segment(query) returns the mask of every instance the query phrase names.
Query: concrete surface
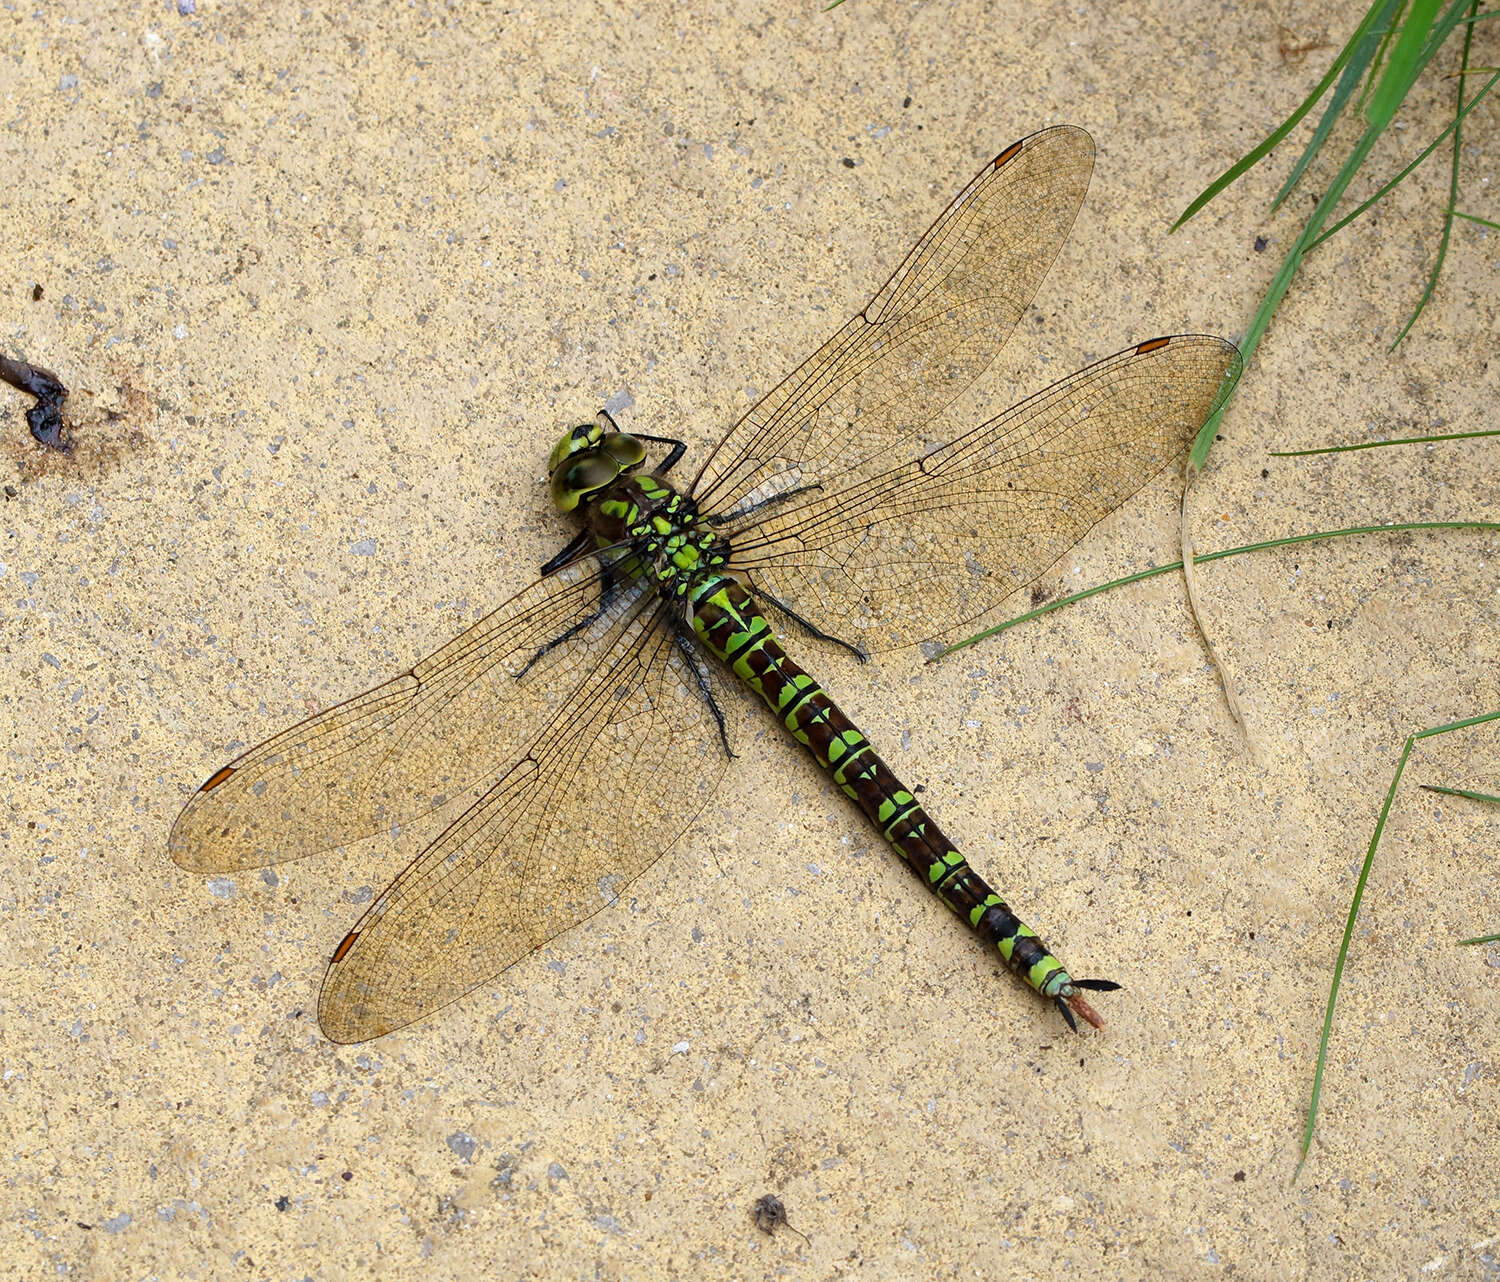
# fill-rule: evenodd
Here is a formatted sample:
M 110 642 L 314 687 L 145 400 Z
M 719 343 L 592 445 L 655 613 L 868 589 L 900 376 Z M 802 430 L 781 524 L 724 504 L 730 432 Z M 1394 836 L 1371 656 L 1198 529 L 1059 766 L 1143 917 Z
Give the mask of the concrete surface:
M 198 4 L 6 5 L 0 27 L 4 350 L 54 368 L 74 390 L 75 453 L 48 456 L 25 435 L 25 397 L 0 388 L 4 771 L 1 1223 L 9 1276 L 111 1278 L 1213 1278 L 1486 1278 L 1500 1272 L 1499 950 L 1453 943 L 1500 928 L 1493 812 L 1417 790 L 1420 781 L 1497 785 L 1495 725 L 1422 744 L 1397 795 L 1350 953 L 1312 1156 L 1292 1183 L 1323 1005 L 1355 875 L 1407 733 L 1499 707 L 1496 539 L 1476 533 L 1377 536 L 1217 562 L 1203 571 L 1203 600 L 1249 712 L 1254 752 L 1233 726 L 1174 577 L 1089 600 L 930 669 L 905 653 L 858 671 L 800 649 L 954 835 L 1078 972 L 1119 978 L 1105 1032 L 1074 1037 L 958 928 L 770 719 L 745 713 L 739 759 L 693 832 L 607 911 L 429 1022 L 357 1048 L 329 1045 L 313 1016 L 330 950 L 414 850 L 389 840 L 235 879 L 187 876 L 164 853 L 169 824 L 204 777 L 260 737 L 408 666 L 521 586 L 570 532 L 548 509 L 543 466 L 557 432 L 611 402 L 625 426 L 681 433 L 700 451 L 867 298 L 956 189 L 1001 146 L 1052 122 L 1086 126 L 1100 155 L 1075 234 L 978 400 L 994 406 L 1136 340 L 1184 329 L 1239 335 L 1326 173 L 1275 216 L 1265 213 L 1292 157 L 1281 156 L 1171 237 L 1171 218 L 1312 85 L 1347 32 L 1361 6 L 1156 4 L 702 5 Z M 1443 160 L 1309 264 L 1254 363 L 1190 509 L 1200 550 L 1369 521 L 1498 518 L 1492 441 L 1286 460 L 1268 450 L 1488 426 L 1496 403 L 1494 235 L 1458 226 L 1442 286 L 1407 344 L 1387 354 L 1432 262 L 1448 171 Z M 1164 478 L 1089 538 L 1047 580 L 1054 591 L 1174 558 L 1174 483 Z M 1473 117 L 1463 207 L 1493 217 L 1495 111 Z M 1437 80 L 1374 166 L 1389 174 L 1439 127 L 1453 87 Z M 771 1191 L 807 1238 L 758 1232 L 750 1208 Z

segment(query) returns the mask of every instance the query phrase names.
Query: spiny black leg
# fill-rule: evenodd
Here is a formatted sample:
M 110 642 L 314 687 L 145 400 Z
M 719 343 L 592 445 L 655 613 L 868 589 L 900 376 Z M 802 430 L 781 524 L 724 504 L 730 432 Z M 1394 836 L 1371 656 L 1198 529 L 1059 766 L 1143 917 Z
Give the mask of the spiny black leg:
M 569 640 L 601 619 L 607 611 L 616 591 L 616 584 L 612 568 L 605 568 L 600 575 L 600 594 L 596 608 L 557 636 L 542 645 L 516 674 L 517 681 L 524 676 L 536 663 L 550 651 Z
M 664 461 L 655 468 L 655 474 L 663 476 L 685 455 L 687 448 L 687 442 L 674 438 L 650 435 L 639 433 L 631 433 L 636 439 L 671 446 L 670 450 Z
M 765 508 L 785 501 L 800 494 L 823 489 L 819 483 L 796 487 L 729 512 L 706 515 L 704 519 L 711 525 L 718 526 L 732 523 Z
M 554 572 L 575 558 L 588 547 L 592 536 L 590 531 L 584 530 L 578 533 L 562 550 L 540 567 L 540 573 L 544 576 Z
M 729 743 L 725 718 L 715 698 L 706 667 L 702 663 L 692 636 L 681 619 L 674 616 L 671 624 L 676 642 L 695 675 L 700 695 L 708 705 L 716 721 L 724 750 L 728 759 L 733 760 L 735 756 Z
M 753 591 L 757 598 L 773 606 L 817 639 L 833 643 L 842 647 L 851 653 L 862 663 L 868 662 L 868 655 L 859 647 L 840 638 L 824 632 L 794 611 L 791 607 L 757 586 Z

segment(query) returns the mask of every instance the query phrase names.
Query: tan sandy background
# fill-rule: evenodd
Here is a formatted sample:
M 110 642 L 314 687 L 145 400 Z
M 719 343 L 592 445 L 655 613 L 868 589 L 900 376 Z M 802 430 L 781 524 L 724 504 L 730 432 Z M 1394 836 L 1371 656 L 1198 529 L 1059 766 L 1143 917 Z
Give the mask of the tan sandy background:
M 1489 1278 L 1500 1272 L 1499 951 L 1453 943 L 1500 927 L 1493 813 L 1416 790 L 1419 781 L 1497 784 L 1493 727 L 1422 746 L 1396 800 L 1351 952 L 1313 1155 L 1292 1183 L 1327 984 L 1358 865 L 1407 733 L 1499 706 L 1496 540 L 1472 533 L 1376 537 L 1219 562 L 1203 571 L 1204 604 L 1242 689 L 1256 752 L 1234 728 L 1175 579 L 1164 578 L 1060 612 L 931 669 L 906 653 L 859 671 L 798 645 L 899 771 L 1076 971 L 1121 979 L 1104 1033 L 1075 1037 L 967 937 L 768 718 L 746 716 L 739 760 L 691 833 L 607 911 L 431 1021 L 359 1048 L 329 1045 L 313 1016 L 328 953 L 413 850 L 384 841 L 237 880 L 185 876 L 165 856 L 167 828 L 198 783 L 247 744 L 406 667 L 524 584 L 571 531 L 549 509 L 542 469 L 556 433 L 611 402 L 625 426 L 687 437 L 695 456 L 869 296 L 951 195 L 1005 143 L 1057 121 L 1089 128 L 1100 155 L 1078 228 L 972 409 L 978 414 L 1131 342 L 1184 329 L 1238 335 L 1327 173 L 1268 216 L 1287 156 L 1168 237 L 1170 219 L 1313 84 L 1335 52 L 1283 46 L 1343 38 L 1360 6 L 1155 4 L 699 5 L 232 5 L 200 0 L 191 16 L 167 4 L 11 5 L 0 17 L 0 253 L 5 351 L 54 368 L 76 392 L 77 451 L 60 459 L 29 443 L 20 394 L 0 393 L 3 782 L 0 1247 L 7 1276 L 113 1278 L 992 1278 Z M 1191 508 L 1200 550 L 1366 521 L 1497 518 L 1492 443 L 1281 461 L 1267 450 L 1486 426 L 1495 409 L 1495 237 L 1460 226 L 1437 297 L 1405 347 L 1386 354 L 1432 260 L 1446 161 L 1312 261 L 1253 365 Z M 1047 580 L 1053 591 L 1174 558 L 1174 483 L 1165 478 L 1089 538 Z M 1495 112 L 1478 113 L 1464 170 L 1466 207 L 1493 217 Z M 1387 174 L 1439 127 L 1443 82 L 1376 163 Z M 771 1191 L 810 1240 L 757 1232 L 749 1207 Z

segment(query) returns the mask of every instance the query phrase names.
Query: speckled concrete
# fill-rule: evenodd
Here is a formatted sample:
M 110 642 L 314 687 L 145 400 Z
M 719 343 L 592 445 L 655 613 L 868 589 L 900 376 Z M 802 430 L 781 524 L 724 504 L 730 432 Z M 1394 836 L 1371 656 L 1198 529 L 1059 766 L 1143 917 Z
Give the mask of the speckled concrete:
M 1317 78 L 1333 50 L 1283 56 L 1285 40 L 1339 39 L 1361 6 L 1160 4 L 751 6 L 198 4 L 190 17 L 173 4 L 7 5 L 1 21 L 3 349 L 54 368 L 75 390 L 76 453 L 46 457 L 25 436 L 22 396 L 0 393 L 0 624 L 5 744 L 0 888 L 3 1271 L 24 1278 L 991 1278 L 1484 1278 L 1500 1272 L 1498 951 L 1452 944 L 1500 928 L 1493 814 L 1415 789 L 1421 780 L 1496 786 L 1494 727 L 1423 745 L 1395 802 L 1351 954 L 1311 1160 L 1291 1183 L 1329 974 L 1357 869 L 1406 734 L 1500 705 L 1495 539 L 1469 533 L 1375 537 L 1221 562 L 1203 570 L 1203 600 L 1248 708 L 1254 754 L 1231 723 L 1174 579 L 1163 578 L 1050 616 L 934 669 L 900 654 L 862 671 L 805 654 L 951 831 L 1078 970 L 1122 979 L 1103 1033 L 1074 1038 L 960 931 L 769 719 L 743 714 L 739 759 L 699 824 L 620 903 L 429 1022 L 355 1049 L 323 1041 L 311 1012 L 331 948 L 413 850 L 384 842 L 234 880 L 186 876 L 164 854 L 169 824 L 201 779 L 248 743 L 405 667 L 523 584 L 568 532 L 548 510 L 542 467 L 555 433 L 611 401 L 628 427 L 681 433 L 700 451 L 869 295 L 952 193 L 1001 145 L 1055 121 L 1088 127 L 1101 153 L 1080 223 L 974 412 L 1158 332 L 1242 329 L 1309 200 L 1268 216 L 1284 158 L 1169 237 L 1170 218 Z M 1190 508 L 1200 550 L 1379 519 L 1497 518 L 1493 443 L 1283 461 L 1268 450 L 1488 425 L 1495 406 L 1495 237 L 1459 226 L 1442 287 L 1406 346 L 1386 354 L 1433 254 L 1447 168 L 1436 164 L 1375 219 L 1318 254 L 1262 347 Z M 1174 487 L 1164 479 L 1094 534 L 1048 580 L 1069 587 L 1173 557 Z M 1465 206 L 1493 217 L 1494 111 L 1473 118 Z M 1390 171 L 1436 129 L 1444 82 L 1377 164 Z M 750 1207 L 771 1191 L 810 1240 L 758 1232 Z

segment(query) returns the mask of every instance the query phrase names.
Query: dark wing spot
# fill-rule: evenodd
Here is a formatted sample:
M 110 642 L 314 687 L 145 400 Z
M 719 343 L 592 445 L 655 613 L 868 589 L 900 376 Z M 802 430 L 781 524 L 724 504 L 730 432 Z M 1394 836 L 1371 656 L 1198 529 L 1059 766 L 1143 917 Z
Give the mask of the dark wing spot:
M 200 788 L 200 792 L 205 793 L 212 791 L 235 773 L 235 767 L 226 765 L 210 777 Z
M 993 162 L 993 168 L 998 169 L 1010 160 L 1022 149 L 1023 143 L 1019 141 L 1012 144 L 999 154 Z

